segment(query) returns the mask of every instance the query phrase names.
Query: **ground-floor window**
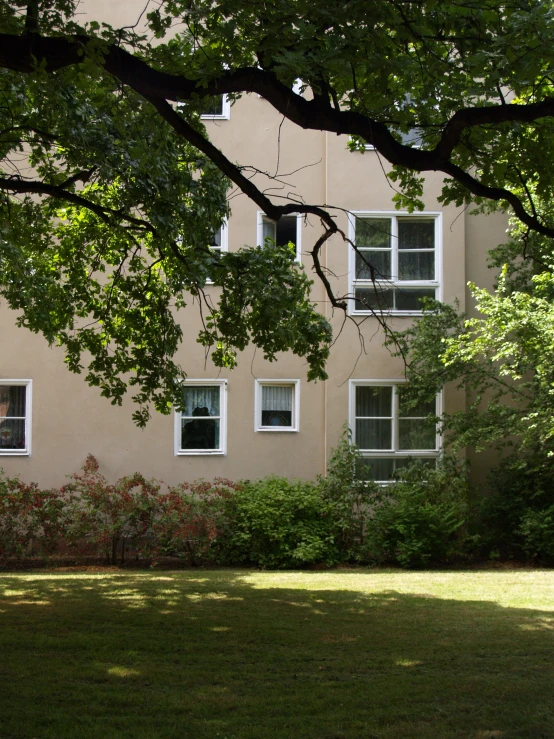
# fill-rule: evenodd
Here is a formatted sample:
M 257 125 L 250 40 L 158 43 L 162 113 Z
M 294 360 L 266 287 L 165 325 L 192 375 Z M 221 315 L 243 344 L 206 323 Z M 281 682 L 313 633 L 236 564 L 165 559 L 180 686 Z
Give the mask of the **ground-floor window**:
M 8 380 L 0 379 L 0 455 L 30 455 L 31 435 L 31 380 Z
M 350 424 L 353 440 L 360 449 L 362 456 L 362 476 L 381 482 L 389 482 L 396 471 L 416 460 L 428 465 L 435 465 L 439 452 L 440 437 L 438 433 L 436 418 L 439 414 L 440 397 L 413 407 L 403 397 L 401 382 L 364 380 L 351 380 L 350 385 Z
M 300 380 L 256 380 L 255 389 L 255 431 L 299 431 L 299 400 Z
M 227 384 L 225 380 L 187 380 L 183 385 L 183 404 L 180 412 L 176 412 L 175 429 L 175 454 L 226 454 L 226 394 Z

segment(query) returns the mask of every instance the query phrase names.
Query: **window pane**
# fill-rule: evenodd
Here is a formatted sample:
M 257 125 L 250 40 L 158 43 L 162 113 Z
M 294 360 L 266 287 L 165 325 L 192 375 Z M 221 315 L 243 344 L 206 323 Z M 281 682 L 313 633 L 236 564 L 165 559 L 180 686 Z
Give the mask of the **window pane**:
M 0 418 L 5 417 L 15 417 L 24 418 L 26 414 L 26 387 L 13 385 L 0 385 Z
M 202 110 L 201 115 L 209 116 L 214 115 L 223 115 L 223 96 L 217 96 L 204 101 Z
M 406 249 L 433 249 L 435 245 L 434 243 L 435 221 L 432 219 L 424 219 L 420 218 L 414 219 L 408 219 L 398 218 L 398 246 L 399 250 Z
M 267 426 L 288 428 L 292 428 L 293 390 L 293 386 L 267 385 L 262 385 L 261 390 L 261 426 Z
M 435 277 L 435 257 L 434 252 L 399 252 L 398 257 L 398 279 L 403 280 L 433 280 Z
M 15 449 L 25 449 L 25 419 L 5 419 L 0 421 L 0 450 Z
M 412 289 L 408 288 L 404 288 L 396 290 L 396 310 L 413 311 L 421 311 L 422 309 L 421 299 L 426 297 L 435 298 L 435 290 L 432 288 L 416 288 Z
M 392 387 L 388 386 L 368 386 L 358 385 L 356 388 L 356 417 L 392 417 Z
M 291 241 L 296 247 L 297 235 L 297 216 L 282 216 L 276 224 L 276 234 L 274 238 L 277 246 L 287 245 Z
M 436 457 L 428 458 L 430 457 L 420 458 L 411 456 L 409 457 L 400 457 L 395 460 L 395 464 L 396 470 L 400 470 L 404 468 L 408 467 L 416 463 L 424 467 L 431 468 L 436 467 Z
M 276 242 L 276 223 L 273 221 L 264 217 L 262 224 L 262 243 L 264 246 L 268 238 L 275 242 Z
M 355 242 L 358 247 L 367 248 L 390 248 L 391 244 L 391 226 L 392 222 L 390 218 L 376 219 L 370 219 L 356 218 L 355 225 Z
M 221 249 L 221 228 L 220 226 L 213 234 L 209 244 L 211 248 Z
M 409 450 L 436 450 L 436 425 L 433 421 L 429 421 L 425 419 L 399 419 L 399 449 L 404 451 Z
M 404 400 L 402 390 L 403 389 L 399 388 L 399 417 L 405 417 L 420 418 L 436 414 L 436 399 L 429 401 L 424 401 L 420 402 L 415 405 L 411 404 L 408 399 Z
M 262 426 L 292 428 L 292 411 L 282 411 L 272 410 L 266 411 L 262 410 L 261 421 Z
M 262 391 L 262 411 L 292 411 L 293 390 L 292 386 L 267 385 L 263 385 L 261 389 Z
M 200 417 L 189 420 L 182 419 L 181 448 L 188 450 L 218 450 L 220 447 L 220 419 L 204 418 Z
M 383 419 L 356 419 L 356 436 L 355 440 L 360 449 L 368 450 L 381 449 L 392 449 L 392 421 Z
M 390 458 L 364 458 L 359 461 L 357 472 L 357 478 L 364 480 L 388 481 L 392 477 L 394 470 L 394 459 Z
M 371 271 L 368 265 L 373 266 L 375 273 L 375 279 L 391 279 L 391 251 L 374 251 L 364 250 L 360 253 L 356 253 L 356 260 L 355 273 L 356 279 L 372 279 Z
M 184 406 L 182 412 L 184 416 L 204 417 L 209 416 L 220 416 L 220 385 L 217 386 L 185 386 L 183 390 Z
M 368 288 L 356 288 L 355 293 L 355 310 L 362 311 L 372 310 L 377 311 L 386 311 L 392 309 L 394 298 L 394 293 L 393 289 L 387 288 L 381 288 L 377 286 L 376 288 L 372 287 Z

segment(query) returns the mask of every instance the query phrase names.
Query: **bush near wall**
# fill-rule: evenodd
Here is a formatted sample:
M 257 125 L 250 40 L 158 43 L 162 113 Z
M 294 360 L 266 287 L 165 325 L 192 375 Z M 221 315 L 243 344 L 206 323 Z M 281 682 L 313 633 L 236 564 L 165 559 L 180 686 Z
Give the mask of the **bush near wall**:
M 227 499 L 225 530 L 213 548 L 219 562 L 227 564 L 253 564 L 266 568 L 287 568 L 318 563 L 329 565 L 335 564 L 341 557 L 337 544 L 340 532 L 333 503 L 325 499 L 319 486 L 313 483 L 276 477 L 268 477 L 262 480 L 244 483 L 236 488 L 233 495 Z
M 516 454 L 506 459 L 492 471 L 489 482 L 489 495 L 482 502 L 480 513 L 483 554 L 504 559 L 531 558 L 542 563 L 554 563 L 554 457 L 548 456 L 543 449 L 534 450 L 530 449 L 524 454 Z
M 89 455 L 80 473 L 72 475 L 69 482 L 59 490 L 40 491 L 37 486 L 0 474 L 0 559 L 28 556 L 38 540 L 44 555 L 62 551 L 81 557 L 97 557 L 113 564 L 125 562 L 126 554 L 151 559 L 174 555 L 189 564 L 212 563 L 229 565 L 246 564 L 267 568 L 290 568 L 317 564 L 332 565 L 340 561 L 419 567 L 450 562 L 462 556 L 466 550 L 469 489 L 466 469 L 448 457 L 442 460 L 435 471 L 415 465 L 402 470 L 402 478 L 386 488 L 356 480 L 356 463 L 359 453 L 344 436 L 332 457 L 327 476 L 316 483 L 273 477 L 255 481 L 204 480 L 169 487 L 136 473 L 110 484 L 100 472 L 97 460 Z
M 59 544 L 67 535 L 67 521 L 68 511 L 64 494 L 57 490 L 40 490 L 35 483 L 24 483 L 16 477 L 6 477 L 0 469 L 0 560 L 12 557 L 23 557 L 30 553 L 30 547 L 35 539 L 40 538 L 42 552 L 47 554 L 55 551 Z
M 417 462 L 405 469 L 394 484 L 375 493 L 373 513 L 369 519 L 362 547 L 364 560 L 376 563 L 393 563 L 405 567 L 423 567 L 433 564 L 446 563 L 462 558 L 467 550 L 470 507 L 470 485 L 467 469 L 463 462 L 453 457 L 446 456 L 432 469 Z

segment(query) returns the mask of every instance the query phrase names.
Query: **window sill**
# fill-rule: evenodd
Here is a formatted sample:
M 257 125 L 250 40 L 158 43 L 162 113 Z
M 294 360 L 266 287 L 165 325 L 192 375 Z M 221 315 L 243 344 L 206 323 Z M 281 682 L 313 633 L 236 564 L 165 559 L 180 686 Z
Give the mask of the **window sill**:
M 282 433 L 298 433 L 299 429 L 297 428 L 275 427 L 274 428 L 270 427 L 259 427 L 255 429 L 255 432 L 259 432 Z
M 202 115 L 200 116 L 201 120 L 230 120 L 230 116 L 225 114 L 213 115 L 205 114 L 207 115 Z
M 225 456 L 226 452 L 222 450 L 181 450 L 176 452 L 176 456 Z
M 30 456 L 30 451 L 26 449 L 24 450 L 20 450 L 14 449 L 12 450 L 0 450 L 0 457 L 3 456 Z
M 423 315 L 423 311 L 401 311 L 381 310 L 377 309 L 373 311 L 368 309 L 364 311 L 352 311 L 349 315 L 356 316 L 367 316 L 369 317 L 377 315 L 382 316 L 380 315 L 395 317 L 420 317 Z

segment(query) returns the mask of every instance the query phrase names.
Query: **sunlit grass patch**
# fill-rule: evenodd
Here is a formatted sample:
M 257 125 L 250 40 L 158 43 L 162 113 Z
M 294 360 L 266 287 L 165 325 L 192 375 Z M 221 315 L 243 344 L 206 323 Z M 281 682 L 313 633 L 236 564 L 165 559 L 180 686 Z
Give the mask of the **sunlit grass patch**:
M 260 572 L 236 571 L 158 573 L 110 571 L 0 575 L 0 737 L 52 739 L 173 738 L 294 739 L 417 739 L 554 737 L 554 571 L 426 573 L 394 571 Z
M 137 677 L 141 676 L 141 672 L 130 668 L 118 666 L 113 666 L 115 667 L 108 668 L 107 671 L 108 674 L 116 677 L 125 678 L 130 678 Z

